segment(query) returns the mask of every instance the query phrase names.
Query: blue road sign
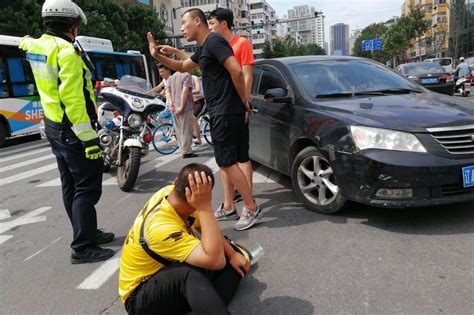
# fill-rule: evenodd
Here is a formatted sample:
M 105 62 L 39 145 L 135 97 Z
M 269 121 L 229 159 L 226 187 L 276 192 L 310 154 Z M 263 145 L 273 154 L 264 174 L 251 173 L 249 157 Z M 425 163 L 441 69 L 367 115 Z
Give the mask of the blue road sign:
M 378 39 L 364 40 L 362 42 L 362 51 L 366 51 L 383 50 L 383 41 L 384 40 L 376 38 Z

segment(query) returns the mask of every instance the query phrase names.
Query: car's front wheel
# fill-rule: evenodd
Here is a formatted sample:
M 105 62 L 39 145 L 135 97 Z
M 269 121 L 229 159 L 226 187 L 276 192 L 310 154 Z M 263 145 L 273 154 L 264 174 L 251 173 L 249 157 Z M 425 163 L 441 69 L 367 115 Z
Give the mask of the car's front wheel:
M 346 200 L 342 196 L 339 188 L 335 180 L 334 171 L 329 161 L 314 147 L 307 147 L 298 153 L 292 164 L 291 176 L 293 188 L 298 197 L 309 210 L 320 213 L 331 214 L 340 210 L 344 205 Z

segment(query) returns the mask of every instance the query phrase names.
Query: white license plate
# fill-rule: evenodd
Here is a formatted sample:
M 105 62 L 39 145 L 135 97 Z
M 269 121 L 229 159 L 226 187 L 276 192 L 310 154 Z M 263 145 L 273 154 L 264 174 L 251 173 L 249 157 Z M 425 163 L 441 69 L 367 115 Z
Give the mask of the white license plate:
M 463 180 L 463 186 L 466 187 L 474 187 L 474 166 L 467 166 L 469 167 L 464 167 L 462 168 Z

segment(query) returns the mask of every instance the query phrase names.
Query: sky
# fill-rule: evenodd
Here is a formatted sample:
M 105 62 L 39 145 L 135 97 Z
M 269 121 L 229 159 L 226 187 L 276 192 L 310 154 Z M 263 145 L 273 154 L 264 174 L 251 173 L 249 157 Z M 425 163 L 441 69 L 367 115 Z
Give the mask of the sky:
M 373 23 L 383 22 L 395 16 L 400 16 L 401 12 L 401 6 L 404 0 L 297 0 L 293 1 L 283 0 L 267 0 L 267 3 L 276 10 L 278 17 L 283 17 L 283 15 L 287 15 L 287 11 L 297 5 L 307 5 L 312 6 L 318 11 L 322 11 L 325 17 L 325 27 L 326 41 L 329 42 L 329 27 L 334 24 L 339 23 L 349 24 L 350 31 L 357 29 L 362 29 Z

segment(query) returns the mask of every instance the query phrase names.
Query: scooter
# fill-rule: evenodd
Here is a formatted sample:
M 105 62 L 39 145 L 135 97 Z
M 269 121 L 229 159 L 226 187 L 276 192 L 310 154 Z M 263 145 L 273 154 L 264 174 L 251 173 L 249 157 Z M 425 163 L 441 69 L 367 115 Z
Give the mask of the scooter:
M 472 77 L 471 76 L 468 76 L 464 77 L 455 77 L 455 87 L 454 91 L 455 93 L 459 93 L 461 96 L 466 97 L 470 94 L 471 88 Z
M 130 191 L 133 187 L 138 176 L 141 158 L 149 153 L 149 144 L 152 140 L 152 133 L 147 124 L 147 116 L 165 110 L 165 104 L 153 96 L 146 94 L 152 87 L 147 81 L 142 78 L 126 75 L 119 80 L 104 80 L 104 82 L 112 82 L 113 86 L 100 88 L 99 97 L 106 101 L 98 107 L 98 121 L 101 128 L 99 132 L 100 143 L 103 149 L 104 165 L 104 172 L 112 166 L 117 166 L 117 180 L 119 187 L 122 191 Z

